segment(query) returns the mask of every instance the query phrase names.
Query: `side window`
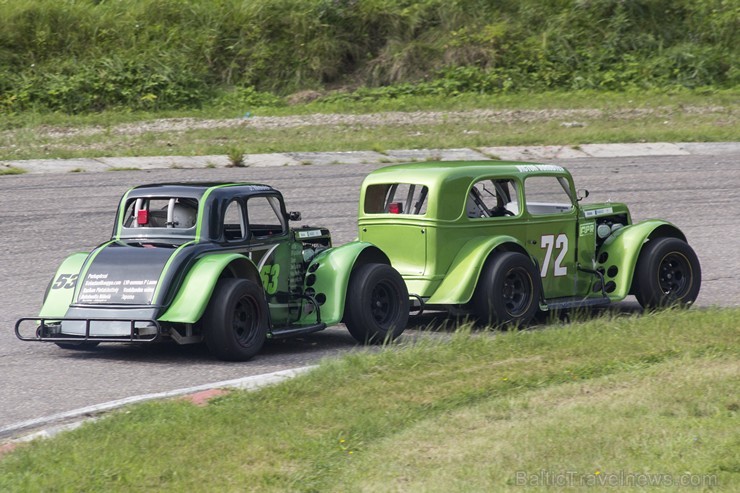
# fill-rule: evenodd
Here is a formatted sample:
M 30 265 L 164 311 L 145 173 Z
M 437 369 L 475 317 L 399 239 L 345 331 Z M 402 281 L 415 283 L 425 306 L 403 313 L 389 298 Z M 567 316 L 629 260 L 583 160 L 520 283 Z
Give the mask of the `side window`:
M 371 185 L 366 189 L 364 209 L 365 213 L 382 213 L 399 214 L 422 215 L 426 215 L 428 190 L 427 186 L 411 184 L 398 183 L 392 184 Z
M 533 176 L 525 179 L 524 186 L 526 206 L 529 213 L 534 215 L 563 214 L 573 211 L 573 203 L 570 194 L 570 189 L 568 181 L 562 177 Z
M 244 239 L 246 235 L 246 230 L 242 204 L 239 200 L 235 199 L 230 202 L 225 211 L 223 228 L 225 237 L 227 241 L 234 241 Z
M 511 179 L 487 179 L 476 182 L 468 194 L 466 205 L 466 214 L 468 218 L 482 218 L 512 216 L 517 216 L 520 212 L 516 182 Z
M 261 196 L 250 198 L 247 203 L 247 209 L 249 230 L 252 236 L 257 237 L 267 237 L 282 234 L 287 231 L 287 226 L 280 207 L 280 202 L 278 198 L 274 196 Z

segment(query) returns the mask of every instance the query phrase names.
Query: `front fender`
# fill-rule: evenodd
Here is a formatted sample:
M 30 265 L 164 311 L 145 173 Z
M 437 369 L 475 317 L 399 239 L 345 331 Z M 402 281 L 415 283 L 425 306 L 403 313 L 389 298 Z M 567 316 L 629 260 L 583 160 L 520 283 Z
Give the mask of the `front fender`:
M 325 250 L 315 257 L 308 267 L 305 282 L 305 290 L 313 289 L 314 297 L 320 302 L 325 299 L 324 303 L 320 307 L 321 321 L 329 325 L 341 322 L 344 313 L 346 293 L 351 273 L 360 256 L 364 253 L 386 263 L 390 264 L 386 256 L 375 246 L 367 242 L 355 241 L 343 245 Z M 304 314 L 299 323 L 309 323 L 315 320 L 315 314 Z
M 660 220 L 648 220 L 621 228 L 608 237 L 596 255 L 597 262 L 596 267 L 603 270 L 609 298 L 614 301 L 621 300 L 630 294 L 635 268 L 641 251 L 644 245 L 649 239 L 666 236 L 670 236 L 685 240 L 685 236 L 677 227 L 666 221 Z M 616 285 L 613 287 L 609 286 L 612 281 Z
M 66 258 L 56 272 L 49 286 L 49 289 L 44 301 L 39 317 L 50 319 L 57 318 L 63 318 L 66 314 L 68 309 L 74 298 L 75 288 L 79 274 L 89 254 L 87 253 L 75 253 Z
M 495 249 L 504 244 L 516 244 L 524 251 L 524 246 L 512 236 L 497 236 L 493 237 L 477 237 L 470 240 L 461 248 L 451 265 L 444 279 L 435 292 L 427 302 L 429 304 L 456 304 L 467 303 L 472 297 L 484 264 L 490 253 Z
M 216 283 L 224 270 L 231 267 L 237 277 L 245 278 L 260 282 L 259 272 L 251 260 L 243 255 L 234 253 L 210 254 L 198 260 L 187 274 L 169 308 L 158 320 L 166 322 L 189 323 L 195 323 L 201 318 L 209 302 Z

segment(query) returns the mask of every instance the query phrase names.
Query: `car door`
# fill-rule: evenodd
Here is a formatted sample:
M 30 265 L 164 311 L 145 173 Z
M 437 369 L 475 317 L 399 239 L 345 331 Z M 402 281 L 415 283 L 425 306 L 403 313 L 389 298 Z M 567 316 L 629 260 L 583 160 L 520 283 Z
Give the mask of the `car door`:
M 565 176 L 549 176 L 535 175 L 524 178 L 525 211 L 527 219 L 527 235 L 526 244 L 528 252 L 537 262 L 542 282 L 544 297 L 549 299 L 575 296 L 577 292 L 576 231 L 577 215 L 572 186 Z

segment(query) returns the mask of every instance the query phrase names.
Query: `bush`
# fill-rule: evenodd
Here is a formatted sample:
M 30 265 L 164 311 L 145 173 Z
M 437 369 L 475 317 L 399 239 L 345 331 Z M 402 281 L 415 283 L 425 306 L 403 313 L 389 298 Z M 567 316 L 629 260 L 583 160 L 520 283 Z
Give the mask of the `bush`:
M 349 85 L 375 88 L 398 84 L 390 93 L 453 94 L 463 92 L 594 88 L 617 89 L 659 87 L 735 86 L 738 82 L 739 6 L 727 0 L 507 0 L 492 2 L 480 0 L 218 0 L 19 0 L 4 3 L 0 26 L 0 107 L 12 111 L 46 109 L 77 113 L 121 106 L 133 109 L 186 108 L 205 104 L 231 86 L 238 88 L 232 98 L 280 104 L 263 93 L 285 94 L 293 91 Z

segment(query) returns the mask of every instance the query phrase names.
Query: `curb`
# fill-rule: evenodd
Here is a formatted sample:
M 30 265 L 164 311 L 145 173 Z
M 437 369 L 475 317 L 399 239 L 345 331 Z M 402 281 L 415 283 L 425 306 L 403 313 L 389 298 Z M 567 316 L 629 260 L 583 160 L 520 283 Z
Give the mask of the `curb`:
M 244 156 L 244 167 L 274 167 L 307 165 L 395 163 L 430 160 L 453 161 L 462 160 L 466 161 L 487 160 L 536 161 L 556 159 L 634 157 L 649 156 L 717 155 L 740 153 L 740 142 L 692 143 L 659 143 L 648 143 L 583 144 L 579 146 L 509 146 L 449 149 L 425 149 L 391 150 L 383 152 L 369 151 L 323 152 L 297 152 L 266 154 L 248 154 Z M 230 165 L 229 157 L 223 155 L 201 156 L 102 157 L 98 158 L 48 159 L 0 161 L 0 168 L 19 168 L 30 174 L 49 173 L 94 172 L 128 170 L 183 169 L 224 168 Z
M 264 374 L 222 381 L 169 391 L 139 395 L 81 408 L 21 422 L 0 428 L 0 438 L 6 438 L 4 445 L 28 442 L 38 438 L 47 438 L 52 437 L 63 431 L 68 431 L 76 428 L 88 421 L 99 419 L 102 413 L 124 407 L 128 405 L 153 400 L 158 400 L 186 395 L 208 390 L 223 388 L 232 388 L 250 391 L 277 384 L 305 373 L 313 369 L 316 365 L 312 365 Z

